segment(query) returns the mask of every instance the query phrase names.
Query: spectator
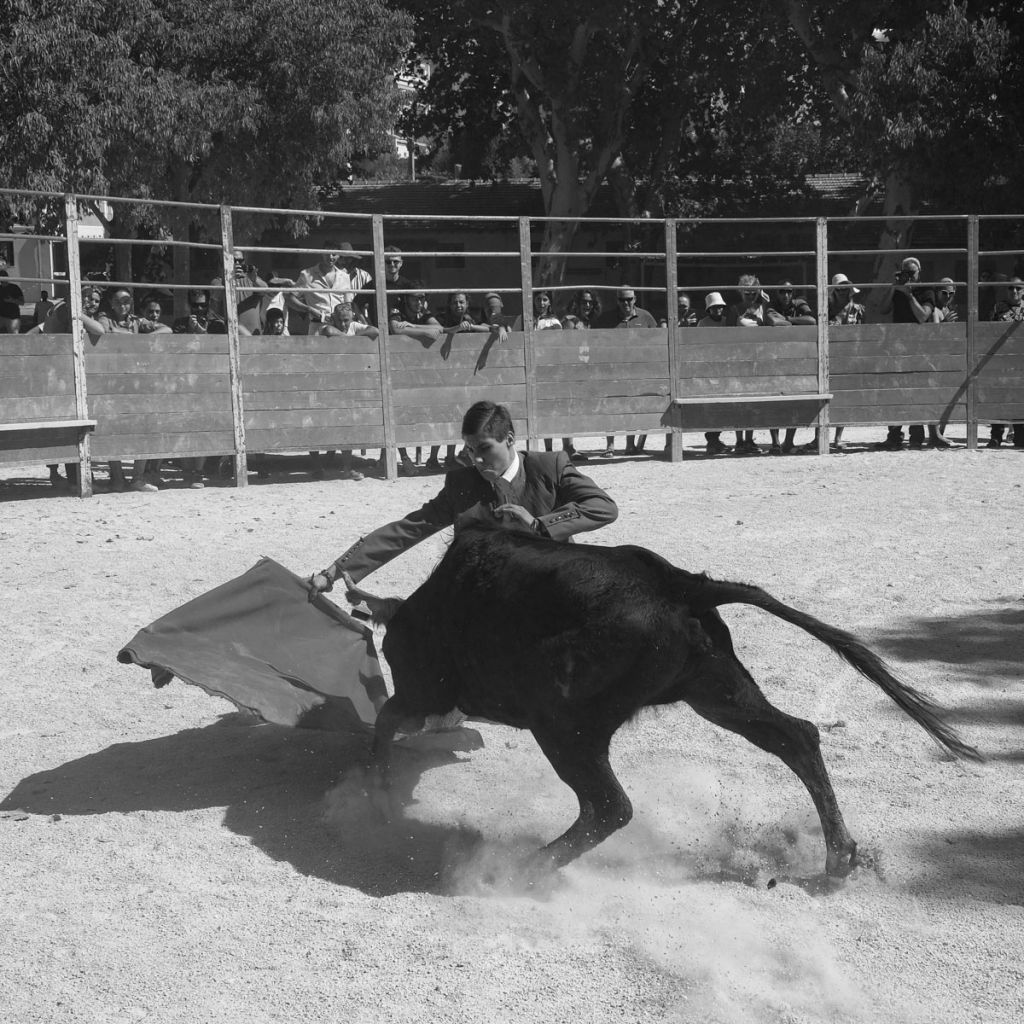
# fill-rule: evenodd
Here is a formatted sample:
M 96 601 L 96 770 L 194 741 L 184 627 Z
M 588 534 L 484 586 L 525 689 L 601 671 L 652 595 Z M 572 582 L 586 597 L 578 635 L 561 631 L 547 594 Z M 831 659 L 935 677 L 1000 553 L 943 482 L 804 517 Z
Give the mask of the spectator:
M 97 318 L 105 333 L 139 334 L 144 333 L 169 333 L 167 326 L 160 323 L 158 331 L 149 321 L 144 321 L 132 312 L 132 295 L 126 287 L 116 287 L 108 298 L 109 313 L 99 313 Z M 159 460 L 153 460 L 151 464 L 144 459 L 135 459 L 133 465 L 133 473 L 130 487 L 132 491 L 155 492 L 159 487 L 146 476 L 155 474 L 159 468 Z M 110 460 L 109 465 L 111 487 L 115 490 L 125 490 L 125 483 L 121 460 Z
M 301 271 L 294 286 L 305 290 L 287 295 L 287 304 L 307 322 L 307 334 L 323 334 L 336 305 L 343 301 L 352 303 L 355 310 L 360 310 L 365 303 L 356 303 L 356 290 L 366 288 L 371 282 L 370 274 L 356 268 L 355 263 L 360 258 L 352 255 L 352 246 L 349 242 L 327 243 L 330 247 L 322 253 L 318 263 Z
M 541 330 L 562 329 L 562 324 L 558 317 L 554 314 L 552 302 L 552 293 L 545 290 L 533 292 L 534 320 L 534 329 Z
M 719 292 L 711 292 L 705 296 L 705 316 L 698 321 L 697 326 L 701 328 L 721 326 L 727 326 L 727 320 L 726 315 L 727 305 Z M 732 449 L 721 441 L 721 431 L 705 432 L 706 446 L 706 454 L 711 455 L 729 453 Z
M 865 309 L 864 305 L 856 301 L 856 296 L 860 294 L 860 289 L 854 287 L 846 274 L 838 273 L 832 277 L 828 309 L 828 324 L 833 325 L 861 324 L 865 322 Z
M 356 310 L 353 304 L 343 300 L 335 306 L 326 325 L 321 333 L 325 336 L 335 337 L 340 336 L 364 336 L 374 339 L 378 338 L 378 331 L 376 327 L 364 323 L 357 318 Z
M 246 262 L 244 250 L 235 249 L 233 253 L 233 274 L 236 290 L 236 309 L 239 326 L 245 328 L 245 333 L 250 334 L 258 333 L 261 327 L 264 300 L 266 293 L 251 290 L 255 288 L 266 288 L 268 283 L 260 277 L 255 265 Z M 225 293 L 222 279 L 218 277 L 213 280 L 211 308 L 221 321 L 227 318 Z
M 174 333 L 185 334 L 227 334 L 227 325 L 223 318 L 210 309 L 210 293 L 204 289 L 190 289 L 187 294 L 190 310 L 188 315 L 177 319 L 173 322 L 172 329 Z
M 1009 281 L 1007 287 L 1007 300 L 993 314 L 993 322 L 1024 322 L 1024 279 L 1020 276 L 1014 275 Z M 990 438 L 986 446 L 990 448 L 997 448 L 1001 446 L 1005 432 L 1004 424 L 992 424 L 990 428 Z M 1024 448 L 1024 423 L 1014 423 L 1013 428 L 1013 443 L 1015 448 Z
M 692 310 L 690 298 L 687 293 L 680 291 L 678 294 L 677 304 L 678 302 L 677 322 L 680 327 L 696 326 L 698 321 L 697 313 Z M 668 323 L 667 317 L 659 319 L 659 327 L 667 327 Z
M 915 282 L 920 281 L 921 263 L 914 257 L 908 257 L 903 260 L 885 304 L 884 309 L 892 314 L 892 323 L 921 324 L 933 321 L 936 304 L 935 291 L 929 287 L 914 287 Z M 902 425 L 890 425 L 884 447 L 890 450 L 902 449 L 903 434 Z M 909 428 L 909 445 L 914 448 L 922 448 L 924 444 L 924 424 L 912 424 Z M 930 445 L 937 448 L 951 448 L 952 444 L 940 434 L 937 424 L 928 424 Z
M 959 322 L 959 311 L 955 303 L 956 291 L 955 281 L 948 277 L 940 278 L 939 287 L 936 292 L 936 304 L 933 316 L 936 323 Z
M 418 286 L 411 280 L 401 273 L 404 261 L 400 249 L 395 246 L 387 246 L 384 250 L 385 279 L 388 303 L 388 320 L 404 320 L 407 310 L 406 295 L 393 293 L 406 291 Z
M 746 274 L 739 277 L 738 284 L 740 300 L 728 309 L 727 320 L 729 326 L 752 327 L 773 326 L 776 321 L 772 318 L 768 298 L 762 289 L 759 280 L 755 275 Z M 753 430 L 736 430 L 735 454 L 760 454 L 761 450 L 755 443 Z M 775 446 L 778 451 L 776 432 Z
M 813 325 L 817 323 L 817 319 L 804 297 L 796 296 L 792 282 L 784 279 L 775 289 L 768 310 L 770 320 L 773 326 L 798 325 Z M 769 430 L 771 439 L 770 454 L 776 455 L 787 454 L 795 449 L 796 428 L 787 428 L 781 446 L 779 442 L 779 431 L 776 427 Z
M 776 325 L 788 324 L 793 325 L 813 325 L 817 323 L 817 319 L 806 299 L 801 296 L 796 296 L 792 282 L 784 279 L 776 288 L 769 306 L 769 311 Z
M 172 329 L 162 322 L 162 307 L 161 300 L 156 296 L 151 294 L 145 297 L 140 307 L 140 328 L 142 333 L 169 333 Z
M 289 334 L 287 323 L 287 317 L 285 311 L 281 308 L 273 307 L 266 310 L 264 325 L 262 333 L 267 336 L 288 336 Z
M 33 326 L 38 326 L 43 324 L 56 305 L 49 297 L 49 293 L 45 290 L 41 290 L 40 294 L 40 298 L 35 304 L 33 312 Z
M 372 296 L 356 294 L 360 291 L 365 291 L 373 287 L 372 274 L 356 265 L 364 258 L 355 254 L 352 245 L 347 242 L 342 242 L 339 247 L 337 266 L 341 272 L 348 277 L 350 291 L 346 293 L 345 300 L 351 303 L 358 319 L 365 323 L 375 322 L 376 317 L 371 318 L 368 311 L 373 307 Z
M 656 319 L 646 310 L 636 305 L 635 291 L 631 286 L 623 285 L 616 290 L 616 308 L 608 310 L 597 319 L 596 326 L 603 329 L 635 329 L 654 328 L 658 326 Z M 646 435 L 627 435 L 625 455 L 636 455 L 643 451 L 646 441 Z M 614 454 L 614 436 L 606 436 L 606 448 L 602 456 L 611 458 Z
M 738 284 L 740 300 L 728 310 L 728 322 L 730 326 L 752 327 L 763 326 L 772 326 L 768 298 L 762 290 L 758 279 L 755 275 L 746 274 L 739 277 Z
M 0 334 L 18 334 L 21 330 L 21 310 L 19 304 L 7 299 L 0 299 Z
M 567 316 L 575 317 L 576 323 L 572 326 L 587 329 L 594 327 L 600 318 L 602 309 L 599 297 L 596 292 L 586 289 L 576 292 L 570 303 Z

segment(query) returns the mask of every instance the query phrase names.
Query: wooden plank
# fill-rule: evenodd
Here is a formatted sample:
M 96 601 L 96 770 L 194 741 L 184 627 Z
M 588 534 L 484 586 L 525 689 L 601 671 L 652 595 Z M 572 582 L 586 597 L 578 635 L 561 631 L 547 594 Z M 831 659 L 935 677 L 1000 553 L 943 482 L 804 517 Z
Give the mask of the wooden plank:
M 1021 387 L 1010 382 L 1001 381 L 997 383 L 979 382 L 977 390 L 977 401 L 982 404 L 1011 404 L 1017 402 L 1024 402 L 1024 391 Z
M 50 419 L 15 423 L 0 423 L 0 434 L 6 438 L 24 439 L 30 436 L 50 440 L 50 435 L 56 436 L 73 435 L 76 439 L 81 432 L 96 428 L 96 420 L 79 420 L 74 418 L 57 420 Z
M 550 343 L 553 347 L 559 342 L 573 349 L 578 343 L 572 335 L 585 334 L 592 349 L 627 347 L 635 345 L 660 345 L 667 355 L 668 349 L 668 337 L 667 328 L 609 329 L 590 329 L 584 332 L 572 331 L 549 331 L 539 332 L 538 336 L 544 344 Z M 515 338 L 515 332 L 510 336 Z
M 803 395 L 780 395 L 776 396 L 750 395 L 688 397 L 675 399 L 673 404 L 691 406 L 729 405 L 733 406 L 752 405 L 778 405 L 823 404 L 834 396 L 830 393 L 816 393 Z
M 332 408 L 355 404 L 364 405 L 374 404 L 382 407 L 380 389 L 351 389 L 342 391 L 293 391 L 244 393 L 246 410 L 255 410 Z
M 94 350 L 86 353 L 86 371 L 90 378 L 95 373 L 126 374 L 203 373 L 228 374 L 227 354 L 191 353 L 175 355 L 158 354 L 107 353 Z
M 830 348 L 830 374 L 833 379 L 836 375 L 859 373 L 904 373 L 925 371 L 940 372 L 964 372 L 965 363 L 963 353 L 934 354 L 930 353 L 901 356 L 886 355 L 883 359 L 876 355 L 849 355 L 835 348 Z
M 669 384 L 667 361 L 648 363 L 601 363 L 549 365 L 538 369 L 538 381 L 550 382 L 563 381 L 588 381 L 661 380 Z
M 577 416 L 582 417 L 601 415 L 644 416 L 656 413 L 663 414 L 667 405 L 664 397 L 643 397 L 607 398 L 588 400 L 571 399 L 559 401 L 537 401 L 537 412 L 539 417 L 560 416 L 565 423 Z
M 564 398 L 579 398 L 657 396 L 664 398 L 670 397 L 671 391 L 667 381 L 657 380 L 621 381 L 615 382 L 600 380 L 596 381 L 572 381 L 540 382 L 537 386 L 537 400 L 560 400 Z
M 396 389 L 392 395 L 396 407 L 443 405 L 464 403 L 466 408 L 485 397 L 502 404 L 519 399 L 525 399 L 525 388 L 520 384 L 481 388 L 480 386 L 468 387 L 459 386 L 447 387 Z
M 185 434 L 215 431 L 232 427 L 232 409 L 228 406 L 218 410 L 197 411 L 184 415 L 176 416 L 161 412 L 151 412 L 143 408 L 110 411 L 98 420 L 96 435 L 105 437 L 128 434 L 154 434 L 167 432 L 172 425 L 179 428 L 178 432 Z
M 263 392 L 302 391 L 307 392 L 374 389 L 380 395 L 380 376 L 377 370 L 371 371 L 348 371 L 340 373 L 279 373 L 248 375 L 243 375 L 244 393 L 254 395 Z
M 26 441 L 26 447 L 10 447 L 5 438 L 0 437 L 0 465 L 8 466 L 22 464 L 34 465 L 71 462 L 76 464 L 80 458 L 77 440 L 73 443 L 63 443 L 55 444 L 51 435 L 48 439 L 42 438 L 30 439 Z
M 936 423 L 941 421 L 952 422 L 964 422 L 966 418 L 966 402 L 958 403 L 952 407 L 925 404 L 886 408 L 871 406 L 859 406 L 841 407 L 835 399 L 830 406 L 830 421 L 832 425 L 861 425 L 865 426 L 878 425 L 884 427 L 891 424 Z
M 396 353 L 390 355 L 391 370 L 410 370 L 422 367 L 448 366 L 472 369 L 476 367 L 484 347 L 483 343 L 470 345 L 459 341 L 463 338 L 479 338 L 483 335 L 457 335 L 455 343 L 447 359 L 442 359 L 438 353 L 431 351 Z M 514 348 L 510 342 L 504 345 L 495 343 L 487 350 L 485 364 L 481 372 L 494 367 L 525 366 L 523 352 Z
M 178 434 L 144 434 L 101 436 L 94 436 L 92 453 L 94 458 L 102 459 L 169 458 L 193 455 L 229 455 L 234 453 L 234 434 L 229 424 L 228 430 Z
M 90 414 L 100 419 L 111 417 L 130 417 L 141 412 L 163 415 L 169 424 L 173 422 L 175 416 L 184 417 L 186 424 L 193 414 L 217 412 L 230 413 L 230 400 L 225 393 L 202 393 L 198 394 L 174 393 L 169 395 L 156 395 L 134 396 L 116 395 L 112 396 L 91 394 L 89 400 Z
M 955 388 L 966 384 L 966 376 L 962 367 L 956 372 L 944 372 L 922 371 L 918 373 L 869 373 L 845 374 L 833 372 L 830 379 L 830 385 L 833 391 L 848 391 L 860 389 L 870 389 L 951 387 Z
M 597 354 L 591 349 L 586 360 L 581 359 L 578 350 L 565 348 L 536 353 L 537 374 L 544 374 L 547 367 L 567 364 L 592 366 L 611 361 L 621 364 L 652 364 L 661 367 L 660 373 L 667 377 L 669 364 L 668 355 L 663 345 L 637 345 L 607 350 L 605 353 Z
M 976 338 L 979 354 L 984 348 L 1011 344 L 1019 347 L 1024 346 L 1024 322 L 990 322 L 978 322 L 976 330 Z
M 71 358 L 73 340 L 70 334 L 49 335 L 41 334 L 0 334 L 0 369 L 8 357 L 21 356 L 38 356 L 48 358 L 64 356 Z
M 44 378 L 73 380 L 73 359 L 71 351 L 51 355 L 30 354 L 22 355 L 9 355 L 0 357 L 0 386 L 4 394 L 8 392 L 7 381 L 23 377 L 35 379 Z
M 336 354 L 341 351 L 351 354 L 379 356 L 377 339 L 364 336 L 286 335 L 240 336 L 240 355 L 244 365 L 246 359 L 272 355 L 311 355 Z
M 708 344 L 684 344 L 679 348 L 680 372 L 685 372 L 684 367 L 695 362 L 723 362 L 732 364 L 771 360 L 775 358 L 806 359 L 817 365 L 817 354 L 813 336 L 808 341 L 772 342 L 769 337 L 759 334 L 759 341 L 729 343 L 716 341 Z
M 396 390 L 420 387 L 449 386 L 457 385 L 470 386 L 479 386 L 479 375 L 465 369 L 444 367 L 435 369 L 424 368 L 415 370 L 393 371 L 392 376 L 392 385 Z M 486 374 L 487 386 L 525 384 L 526 376 L 524 367 L 514 366 L 505 368 L 487 369 Z
M 977 417 L 980 422 L 1024 422 L 1024 401 L 1018 397 L 1015 401 L 1000 402 L 988 401 L 976 403 L 975 409 Z
M 817 375 L 817 356 L 785 358 L 769 356 L 742 364 L 744 374 L 751 376 L 762 376 Z M 725 361 L 697 361 L 681 360 L 679 364 L 680 380 L 705 377 L 726 376 L 735 374 L 738 368 L 736 363 Z
M 467 407 L 459 404 L 449 406 L 409 407 L 396 407 L 396 425 L 409 426 L 413 424 L 444 424 L 447 430 L 453 430 L 455 436 L 459 436 L 462 420 Z M 507 405 L 513 418 L 525 421 L 526 413 L 525 395 L 519 401 L 512 403 L 502 403 Z
M 372 372 L 379 375 L 379 357 L 375 354 L 345 353 L 336 352 L 313 355 L 299 353 L 282 355 L 274 353 L 247 356 L 242 359 L 241 370 L 243 379 L 258 375 L 292 373 L 361 372 Z
M 228 352 L 228 335 L 196 335 L 167 333 L 139 334 L 109 333 L 102 335 L 90 352 L 93 354 L 146 356 L 152 354 L 174 355 L 193 354 L 206 354 L 226 357 Z
M 109 374 L 89 373 L 88 380 L 90 399 L 97 396 L 132 395 L 210 394 L 229 395 L 229 379 L 226 372 L 218 374 L 201 373 Z
M 659 413 L 634 413 L 627 415 L 603 413 L 597 414 L 576 414 L 566 416 L 538 411 L 538 436 L 549 436 L 553 437 L 595 435 L 622 433 L 654 433 L 668 429 L 664 409 Z
M 693 396 L 752 394 L 786 395 L 791 394 L 818 394 L 818 378 L 816 372 L 800 376 L 774 376 L 770 377 L 748 376 L 693 378 L 680 381 L 679 394 L 684 397 Z
M 958 388 L 904 388 L 882 389 L 852 389 L 847 391 L 833 390 L 835 403 L 847 406 L 892 406 L 925 404 L 934 406 L 965 399 L 964 392 Z
M 796 402 L 786 400 L 761 403 L 676 403 L 669 412 L 666 420 L 673 426 L 688 431 L 735 430 L 798 427 L 811 427 L 816 425 L 820 414 L 826 404 L 824 400 Z
M 374 426 L 383 425 L 383 411 L 380 406 L 362 407 L 356 407 L 340 409 L 284 410 L 262 411 L 245 410 L 246 428 L 270 430 L 296 428 L 320 429 L 368 425 Z
M 1024 376 L 1024 351 L 1010 351 L 1001 349 L 988 354 L 982 354 L 977 361 L 976 367 L 980 375 L 1011 375 L 1017 377 Z
M 4 397 L 0 403 L 0 417 L 11 422 L 21 422 L 34 420 L 77 419 L 77 404 L 75 394 L 66 392 L 62 394 L 12 398 Z
M 247 433 L 247 451 L 252 452 L 265 452 L 299 450 L 320 450 L 333 448 L 374 448 L 381 447 L 384 442 L 384 426 L 359 425 L 354 427 L 307 428 L 295 427 L 272 430 L 254 430 L 251 434 Z
M 857 327 L 838 326 L 830 328 L 829 342 L 831 354 L 835 357 L 865 355 L 880 359 L 896 356 L 917 355 L 939 355 L 958 354 L 966 360 L 966 334 L 962 329 L 955 334 L 933 332 L 950 325 L 937 325 L 910 326 L 912 333 L 884 338 L 850 338 L 836 337 L 832 332 L 859 330 Z

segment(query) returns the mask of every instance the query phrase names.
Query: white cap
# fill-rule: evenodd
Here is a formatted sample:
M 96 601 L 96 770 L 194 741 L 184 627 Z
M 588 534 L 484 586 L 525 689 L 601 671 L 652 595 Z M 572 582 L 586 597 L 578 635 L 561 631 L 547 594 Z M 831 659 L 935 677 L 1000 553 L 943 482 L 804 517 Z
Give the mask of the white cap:
M 705 310 L 709 309 L 714 306 L 726 306 L 727 304 L 719 292 L 711 292 L 706 296 L 705 303 Z
M 841 287 L 847 287 L 851 288 L 853 294 L 859 294 L 860 290 L 852 285 L 852 283 L 846 275 L 841 273 L 838 273 L 833 276 L 831 281 L 832 287 L 840 288 Z

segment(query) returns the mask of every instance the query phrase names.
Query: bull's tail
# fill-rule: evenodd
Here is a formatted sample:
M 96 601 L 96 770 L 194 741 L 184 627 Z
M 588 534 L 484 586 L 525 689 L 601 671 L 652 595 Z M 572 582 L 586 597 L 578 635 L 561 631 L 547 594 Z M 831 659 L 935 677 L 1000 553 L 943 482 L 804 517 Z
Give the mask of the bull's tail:
M 827 624 L 807 614 L 788 606 L 760 588 L 744 584 L 717 581 L 706 577 L 689 577 L 686 599 L 695 614 L 699 615 L 701 611 L 727 604 L 740 603 L 758 607 L 802 629 L 825 644 L 860 673 L 878 686 L 940 745 L 956 757 L 979 761 L 983 760 L 976 748 L 965 743 L 943 717 L 943 710 L 926 695 L 898 679 L 883 659 L 852 634 Z

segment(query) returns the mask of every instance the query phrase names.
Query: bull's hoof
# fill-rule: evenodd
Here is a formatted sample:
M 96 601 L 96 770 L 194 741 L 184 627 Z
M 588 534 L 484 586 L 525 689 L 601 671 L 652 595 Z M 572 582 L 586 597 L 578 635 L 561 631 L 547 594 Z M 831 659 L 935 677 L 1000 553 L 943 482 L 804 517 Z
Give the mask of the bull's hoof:
M 846 878 L 856 868 L 864 864 L 862 857 L 867 857 L 868 866 L 872 862 L 869 855 L 859 855 L 856 842 L 851 840 L 850 846 L 843 850 L 837 851 L 831 850 L 827 851 L 826 866 L 826 874 L 831 878 Z

